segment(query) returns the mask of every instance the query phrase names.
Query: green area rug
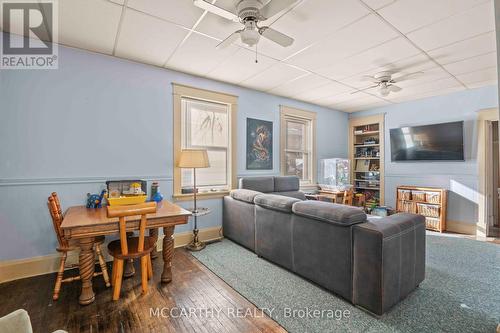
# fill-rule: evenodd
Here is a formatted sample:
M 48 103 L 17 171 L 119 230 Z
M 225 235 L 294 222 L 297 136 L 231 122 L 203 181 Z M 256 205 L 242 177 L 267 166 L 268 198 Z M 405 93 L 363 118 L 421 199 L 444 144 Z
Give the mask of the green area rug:
M 266 310 L 270 316 L 290 332 L 484 332 L 494 332 L 500 320 L 500 245 L 453 237 L 427 235 L 427 256 L 426 279 L 412 294 L 380 318 L 376 318 L 335 295 L 308 281 L 257 256 L 250 251 L 228 240 L 209 245 L 202 252 L 192 253 L 196 258 L 233 288 L 259 308 Z M 339 314 L 346 310 L 350 311 L 348 318 Z

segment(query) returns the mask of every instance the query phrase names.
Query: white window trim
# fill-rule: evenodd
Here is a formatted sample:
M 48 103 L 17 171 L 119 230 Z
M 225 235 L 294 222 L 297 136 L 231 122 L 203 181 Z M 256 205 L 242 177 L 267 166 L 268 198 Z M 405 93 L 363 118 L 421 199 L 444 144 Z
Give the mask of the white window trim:
M 286 140 L 287 136 L 286 129 L 286 120 L 289 119 L 306 120 L 311 122 L 311 133 L 309 133 L 309 139 L 311 143 L 311 149 L 309 153 L 311 157 L 311 160 L 309 164 L 310 172 L 310 181 L 301 181 L 301 188 L 316 187 L 316 135 L 316 120 L 317 114 L 314 112 L 302 110 L 282 105 L 280 105 L 280 164 L 281 174 L 284 175 L 286 168 Z
M 182 98 L 188 98 L 217 103 L 228 104 L 230 107 L 229 146 L 228 148 L 230 176 L 229 183 L 229 190 L 234 189 L 237 183 L 236 143 L 236 132 L 238 97 L 236 96 L 224 93 L 201 89 L 184 85 L 173 83 L 173 151 L 174 155 L 173 162 L 174 162 L 173 171 L 174 175 L 173 180 L 173 196 L 174 200 L 192 200 L 193 194 L 181 194 L 181 168 L 178 168 L 177 165 L 182 147 Z M 199 193 L 197 196 L 198 199 L 222 197 L 230 191 L 220 191 L 218 192 Z

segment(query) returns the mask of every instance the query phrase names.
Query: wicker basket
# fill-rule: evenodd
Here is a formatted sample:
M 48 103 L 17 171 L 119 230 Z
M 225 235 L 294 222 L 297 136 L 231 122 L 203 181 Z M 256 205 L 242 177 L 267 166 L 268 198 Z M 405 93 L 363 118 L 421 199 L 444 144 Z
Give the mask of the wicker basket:
M 426 192 L 422 191 L 412 191 L 411 196 L 412 194 L 412 199 L 416 201 L 426 201 Z
M 426 217 L 425 222 L 426 222 L 426 226 L 428 229 L 439 230 L 440 230 L 440 222 L 441 222 L 439 218 Z
M 439 206 L 424 204 L 418 203 L 417 206 L 417 213 L 423 215 L 427 217 L 431 217 L 438 218 L 440 209 Z
M 402 200 L 411 200 L 411 190 L 398 189 L 398 197 Z
M 403 212 L 412 213 L 416 213 L 416 207 L 414 203 L 409 201 L 400 201 L 400 210 Z
M 439 192 L 426 192 L 426 201 L 430 203 L 440 204 L 441 198 L 441 196 Z

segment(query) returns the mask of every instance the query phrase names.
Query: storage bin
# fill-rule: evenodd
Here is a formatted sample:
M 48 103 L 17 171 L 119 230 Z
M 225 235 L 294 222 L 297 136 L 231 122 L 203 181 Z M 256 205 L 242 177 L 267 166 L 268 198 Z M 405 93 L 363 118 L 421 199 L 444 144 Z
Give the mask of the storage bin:
M 428 192 L 430 191 L 426 192 L 426 201 L 430 203 L 432 203 L 439 204 L 441 200 L 441 196 L 439 192 Z
M 399 210 L 402 212 L 412 213 L 416 213 L 416 207 L 414 203 L 409 201 L 399 201 Z
M 411 190 L 398 189 L 398 193 L 399 199 L 404 200 L 411 200 Z
M 426 226 L 428 229 L 439 230 L 440 230 L 440 222 L 441 222 L 439 218 L 426 217 L 425 222 L 426 220 Z
M 417 206 L 417 213 L 423 215 L 427 217 L 432 217 L 436 218 L 439 217 L 439 213 L 440 209 L 439 206 L 418 203 Z
M 411 196 L 412 196 L 412 200 L 417 201 L 426 201 L 426 192 L 422 191 L 412 191 Z

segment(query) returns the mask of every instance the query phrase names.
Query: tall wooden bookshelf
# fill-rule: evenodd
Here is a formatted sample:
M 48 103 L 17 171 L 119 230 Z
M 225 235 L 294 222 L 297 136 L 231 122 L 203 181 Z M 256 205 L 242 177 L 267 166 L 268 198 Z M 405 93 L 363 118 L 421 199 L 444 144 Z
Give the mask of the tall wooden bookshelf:
M 349 132 L 349 157 L 351 160 L 351 179 L 355 192 L 359 194 L 363 194 L 365 199 L 365 206 L 378 205 L 384 205 L 384 137 L 384 114 L 350 119 Z

